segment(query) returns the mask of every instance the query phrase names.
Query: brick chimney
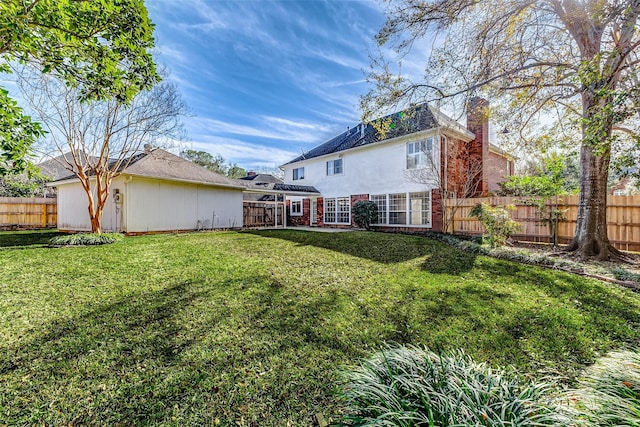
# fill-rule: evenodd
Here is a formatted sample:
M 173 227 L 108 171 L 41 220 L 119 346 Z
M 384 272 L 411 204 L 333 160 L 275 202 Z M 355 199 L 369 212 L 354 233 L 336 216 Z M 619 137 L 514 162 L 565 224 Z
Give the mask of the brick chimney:
M 477 196 L 485 195 L 489 192 L 488 183 L 488 173 L 487 169 L 489 157 L 489 104 L 487 100 L 479 97 L 474 97 L 469 100 L 467 107 L 467 129 L 475 135 L 475 139 L 469 143 L 469 160 L 475 162 L 481 162 L 482 166 L 482 171 L 481 176 L 478 176 L 477 192 Z
M 252 177 L 252 176 L 256 176 L 257 174 L 257 172 L 255 171 L 249 171 L 247 174 L 247 176 Z

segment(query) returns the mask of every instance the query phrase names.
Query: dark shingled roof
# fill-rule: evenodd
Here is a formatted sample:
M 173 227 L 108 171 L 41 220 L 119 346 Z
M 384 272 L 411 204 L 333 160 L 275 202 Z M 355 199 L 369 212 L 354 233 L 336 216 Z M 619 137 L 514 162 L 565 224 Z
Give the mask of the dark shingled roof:
M 426 104 L 421 104 L 399 112 L 387 116 L 379 120 L 383 123 L 388 121 L 388 129 L 384 139 L 389 139 L 437 127 L 443 113 L 434 113 L 430 107 Z M 349 129 L 343 133 L 297 157 L 286 164 L 289 164 L 362 146 L 383 140 L 380 134 L 371 124 L 366 124 L 360 123 L 354 128 Z
M 75 177 L 68 168 L 73 167 L 74 171 L 76 169 L 74 164 L 73 155 L 69 152 L 65 153 L 37 164 L 43 174 L 52 181 L 56 181 L 64 178 Z M 89 156 L 89 160 L 93 163 L 97 158 L 93 156 Z
M 258 193 L 261 190 L 277 191 L 286 192 L 291 192 L 310 193 L 319 194 L 319 192 L 316 188 L 311 186 L 295 185 L 280 183 L 273 183 L 261 182 L 255 183 L 250 181 L 246 181 L 238 180 L 239 183 L 249 190 L 256 190 Z

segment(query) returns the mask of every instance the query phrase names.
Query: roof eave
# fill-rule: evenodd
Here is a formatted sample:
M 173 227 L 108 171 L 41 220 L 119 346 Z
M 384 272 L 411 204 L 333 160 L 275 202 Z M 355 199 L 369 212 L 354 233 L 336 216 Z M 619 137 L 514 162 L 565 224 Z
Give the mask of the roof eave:
M 164 177 L 152 176 L 148 175 L 131 173 L 124 172 L 120 174 L 123 176 L 129 176 L 150 179 L 155 179 L 168 181 L 175 182 L 181 182 L 193 184 L 210 186 L 227 188 L 234 189 L 243 190 L 246 188 L 240 185 L 236 185 L 221 183 L 217 183 L 205 181 L 194 180 L 190 180 L 178 178 Z

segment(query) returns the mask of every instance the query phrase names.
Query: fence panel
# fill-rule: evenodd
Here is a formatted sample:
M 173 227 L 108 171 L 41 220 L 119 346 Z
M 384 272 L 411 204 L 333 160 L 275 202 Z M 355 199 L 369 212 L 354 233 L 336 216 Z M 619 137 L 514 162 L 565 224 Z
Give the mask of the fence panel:
M 0 229 L 32 229 L 55 228 L 57 224 L 57 199 L 53 198 L 22 198 L 0 197 Z
M 243 226 L 248 228 L 259 227 L 272 227 L 276 226 L 276 202 L 243 201 Z M 278 202 L 277 207 L 277 226 L 282 227 L 285 219 L 284 216 L 285 210 L 283 202 Z
M 523 197 L 493 197 L 489 198 L 457 199 L 448 199 L 443 203 L 448 211 L 447 216 L 453 218 L 449 231 L 457 234 L 478 235 L 484 231 L 478 219 L 469 217 L 469 213 L 473 206 L 479 203 L 486 203 L 493 206 L 504 206 L 511 205 L 516 208 L 510 212 L 511 217 L 521 224 L 521 230 L 513 236 L 517 240 L 537 242 L 550 242 L 552 238 L 549 227 L 541 222 L 540 214 L 537 207 L 532 204 L 531 198 Z M 615 247 L 623 250 L 640 251 L 640 196 L 608 196 L 607 203 L 607 222 L 609 239 Z M 559 223 L 558 230 L 558 239 L 560 243 L 569 243 L 573 238 L 577 221 L 579 196 L 575 195 L 557 197 L 558 209 L 563 210 L 566 219 Z M 555 207 L 556 199 L 552 198 L 547 203 L 549 208 Z

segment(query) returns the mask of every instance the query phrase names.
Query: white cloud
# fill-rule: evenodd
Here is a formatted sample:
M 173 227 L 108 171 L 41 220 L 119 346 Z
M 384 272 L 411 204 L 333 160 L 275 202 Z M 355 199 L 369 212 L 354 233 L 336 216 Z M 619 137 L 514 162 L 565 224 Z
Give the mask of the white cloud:
M 188 120 L 192 128 L 200 134 L 211 135 L 229 134 L 275 140 L 309 143 L 317 143 L 319 140 L 319 134 L 326 132 L 328 128 L 326 124 L 294 121 L 282 118 L 267 116 L 261 116 L 259 126 L 253 126 L 224 121 L 211 118 L 196 117 Z
M 193 149 L 203 150 L 215 154 L 220 154 L 229 162 L 236 163 L 245 168 L 260 167 L 271 167 L 285 163 L 296 157 L 298 153 L 273 147 L 269 147 L 264 145 L 250 143 L 231 138 L 227 138 L 215 136 L 206 136 L 192 141 L 186 145 Z

